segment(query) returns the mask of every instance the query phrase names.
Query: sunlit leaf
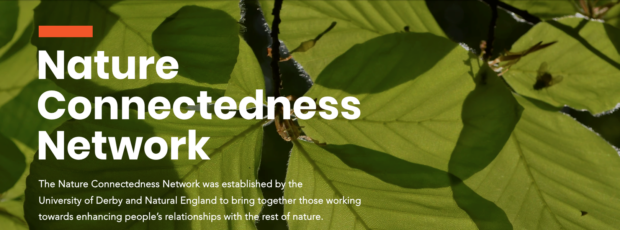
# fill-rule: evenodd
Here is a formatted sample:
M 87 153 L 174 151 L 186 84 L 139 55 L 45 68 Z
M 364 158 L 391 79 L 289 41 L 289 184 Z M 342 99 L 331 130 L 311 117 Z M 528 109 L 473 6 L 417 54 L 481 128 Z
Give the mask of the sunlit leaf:
M 486 229 L 490 226 L 505 226 L 508 221 L 502 222 L 501 215 L 492 220 L 482 218 L 502 211 L 483 211 L 471 209 L 491 203 L 477 197 L 471 190 L 447 179 L 448 172 L 464 180 L 487 166 L 500 151 L 520 116 L 520 108 L 508 90 L 492 71 L 461 47 L 445 39 L 431 34 L 409 33 L 399 33 L 379 37 L 352 48 L 333 62 L 321 73 L 312 89 L 305 95 L 314 98 L 332 96 L 339 100 L 347 96 L 354 96 L 360 100 L 361 117 L 354 120 L 347 120 L 340 116 L 333 120 L 325 120 L 318 117 L 308 120 L 299 120 L 306 134 L 314 140 L 329 145 L 353 146 L 385 154 L 387 158 L 404 162 L 398 164 L 413 164 L 420 168 L 419 172 L 409 167 L 398 167 L 395 163 L 383 164 L 414 171 L 400 171 L 396 178 L 381 176 L 392 172 L 389 167 L 372 168 L 360 167 L 366 172 L 388 183 L 407 188 L 418 188 L 394 192 L 425 204 L 411 209 L 405 208 L 395 212 L 435 213 L 422 207 L 444 210 L 443 214 L 426 215 L 425 219 L 412 219 L 406 224 L 438 229 L 437 223 L 460 226 L 458 207 L 464 208 L 479 228 Z M 364 208 L 356 209 L 352 214 L 360 224 L 372 228 L 394 224 L 393 228 L 397 228 L 396 219 L 373 219 Z M 366 197 L 367 203 L 381 200 L 370 193 L 352 190 L 355 184 L 361 186 L 369 182 L 375 188 L 382 187 L 366 176 L 356 179 L 347 186 L 350 190 L 341 195 L 355 194 Z M 324 163 L 305 163 L 319 160 L 311 150 L 302 151 L 298 146 L 299 165 L 309 164 L 321 172 L 321 165 L 334 160 L 320 160 Z M 310 173 L 308 169 L 293 169 L 292 162 L 288 168 L 290 177 L 305 177 L 305 181 L 322 174 Z M 321 177 L 329 184 L 332 177 L 350 176 L 339 171 L 342 167 L 330 164 L 333 169 L 329 174 Z M 374 216 L 391 216 L 377 210 L 398 205 L 387 202 L 386 206 L 374 204 L 369 208 L 378 207 Z M 358 161 L 370 163 L 379 161 L 372 157 Z M 452 200 L 457 199 L 455 203 L 441 203 L 440 199 Z M 452 222 L 441 219 L 447 216 L 454 218 Z M 333 218 L 341 218 L 344 214 L 333 214 Z M 434 194 L 438 200 L 429 199 L 429 194 Z M 343 178 L 336 181 L 351 181 Z M 450 193 L 453 184 L 455 193 Z M 297 170 L 305 174 L 296 175 Z M 417 182 L 416 177 L 425 182 Z M 430 191 L 424 188 L 437 188 Z M 423 174 L 428 174 L 425 180 Z
M 620 74 L 620 29 L 599 22 L 576 18 L 566 18 L 560 20 L 541 23 L 537 25 L 515 43 L 512 51 L 522 51 L 541 41 L 546 42 L 558 41 L 557 43 L 542 50 L 527 55 L 509 69 L 504 77 L 507 81 L 519 94 L 544 101 L 555 106 L 567 105 L 580 110 L 587 109 L 594 115 L 614 108 L 620 101 L 620 78 L 616 77 Z M 544 73 L 550 74 L 554 79 L 561 78 L 562 81 L 540 90 L 534 89 L 540 69 L 544 62 L 548 67 Z
M 516 96 L 519 102 L 524 108 L 523 115 L 506 145 L 494 161 L 486 168 L 464 182 L 483 197 L 495 203 L 505 211 L 515 229 L 614 229 L 620 225 L 620 198 L 618 197 L 620 189 L 620 158 L 617 151 L 596 134 L 553 107 L 541 102 Z M 588 213 L 582 217 L 582 212 Z
M 31 81 L 36 78 L 37 69 L 36 56 L 36 47 L 29 43 L 34 29 L 33 22 L 33 9 L 40 3 L 37 1 L 2 1 L 5 2 L 15 2 L 19 4 L 18 17 L 16 32 L 11 41 L 4 47 L 0 48 L 0 70 L 2 70 L 2 78 L 0 78 L 0 106 L 2 106 L 14 97 L 18 95 L 21 90 Z
M 617 5 L 613 7 L 605 14 L 606 15 L 602 18 L 606 21 L 605 22 L 614 26 L 617 28 L 620 28 L 620 5 Z
M 289 169 L 287 173 L 287 181 L 303 182 L 303 188 L 287 188 L 284 195 L 288 199 L 297 199 L 303 197 L 307 199 L 346 199 L 350 204 L 321 204 L 317 205 L 303 204 L 285 205 L 284 213 L 295 215 L 305 214 L 312 215 L 320 215 L 323 220 L 311 221 L 299 221 L 289 220 L 290 229 L 374 229 L 378 228 L 393 229 L 406 229 L 412 226 L 430 229 L 476 229 L 474 222 L 457 205 L 452 196 L 447 173 L 427 166 L 411 163 L 387 154 L 380 155 L 368 149 L 363 152 L 357 151 L 358 155 L 349 155 L 353 159 L 358 156 L 363 163 L 372 161 L 378 164 L 374 167 L 380 170 L 374 173 L 381 173 L 387 176 L 406 177 L 413 178 L 414 182 L 402 180 L 415 187 L 404 187 L 399 184 L 392 184 L 393 181 L 375 177 L 372 172 L 368 173 L 345 164 L 339 157 L 347 159 L 347 156 L 335 155 L 312 143 L 296 141 L 289 162 Z M 349 199 L 360 199 L 359 207 L 355 201 L 350 203 Z M 413 172 L 417 172 L 421 180 L 415 180 Z M 388 171 L 384 170 L 391 165 L 394 170 Z M 401 169 L 400 174 L 393 171 Z
M 344 53 L 354 45 L 382 35 L 405 31 L 405 26 L 409 26 L 411 32 L 428 32 L 442 36 L 442 31 L 427 8 L 424 1 L 320 1 L 287 1 L 283 3 L 281 14 L 280 35 L 279 37 L 286 45 L 291 50 L 305 42 L 314 38 L 326 30 L 333 22 L 337 22 L 336 26 L 322 37 L 312 48 L 305 52 L 292 55 L 309 74 L 313 80 L 317 78 L 326 66 L 337 57 Z M 274 3 L 273 1 L 261 1 L 261 6 L 268 24 L 271 25 L 273 18 L 271 14 Z
M 5 58 L 4 55 L 7 51 L 13 47 L 13 44 L 17 42 L 22 34 L 27 30 L 33 30 L 27 28 L 32 25 L 34 13 L 33 9 L 39 4 L 40 0 L 33 0 L 31 1 L 2 1 L 6 4 L 13 4 L 8 2 L 14 2 L 18 4 L 17 12 L 17 16 L 16 29 L 12 38 L 6 45 L 0 48 L 0 58 Z
M 29 43 L 33 29 L 32 24 L 22 33 L 16 42 L 12 44 L 11 48 L 0 58 L 0 68 L 3 72 L 3 76 L 0 80 L 0 106 L 2 106 L 20 93 L 23 88 L 36 78 L 37 74 L 36 52 L 36 47 L 30 44 Z
M 0 225 L 3 229 L 8 230 L 29 230 L 28 226 L 23 216 L 23 201 L 7 200 L 9 201 L 0 201 Z
M 457 155 L 477 154 L 479 162 L 491 161 L 507 139 L 519 116 L 519 108 L 507 89 L 489 68 L 480 69 L 481 64 L 475 57 L 471 58 L 467 51 L 446 39 L 431 34 L 401 33 L 383 36 L 354 47 L 329 65 L 318 78 L 314 86 L 306 95 L 312 98 L 331 96 L 339 101 L 346 96 L 354 96 L 360 100 L 361 117 L 354 120 L 347 120 L 340 115 L 335 120 L 324 120 L 317 115 L 314 119 L 299 121 L 310 138 L 330 144 L 353 144 L 387 153 L 409 161 L 448 171 L 448 162 L 454 150 Z M 473 173 L 463 167 L 463 176 Z

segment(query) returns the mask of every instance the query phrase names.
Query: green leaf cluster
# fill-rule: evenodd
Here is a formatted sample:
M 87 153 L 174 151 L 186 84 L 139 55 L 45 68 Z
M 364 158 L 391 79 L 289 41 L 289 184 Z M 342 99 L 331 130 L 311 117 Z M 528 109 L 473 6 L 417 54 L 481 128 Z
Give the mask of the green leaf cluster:
M 288 229 L 431 229 L 614 229 L 620 226 L 620 158 L 617 150 L 594 132 L 564 113 L 566 106 L 594 114 L 609 113 L 620 103 L 620 34 L 615 6 L 600 21 L 576 17 L 554 18 L 578 13 L 573 1 L 503 1 L 545 20 L 535 25 L 525 24 L 504 10 L 499 12 L 493 57 L 524 51 L 541 41 L 558 43 L 522 57 L 500 76 L 480 55 L 479 41 L 487 39 L 488 9 L 480 2 L 406 1 L 283 1 L 279 38 L 291 49 L 300 46 L 304 49 L 291 55 L 313 81 L 311 90 L 299 94 L 313 98 L 354 96 L 360 100 L 361 117 L 355 120 L 315 118 L 297 121 L 305 136 L 292 142 L 292 148 L 268 137 L 276 133 L 268 120 L 205 120 L 197 116 L 187 121 L 172 117 L 162 120 L 71 120 L 68 116 L 52 121 L 41 118 L 36 106 L 39 95 L 48 90 L 60 91 L 67 99 L 77 96 L 138 96 L 148 99 L 159 95 L 171 99 L 182 96 L 197 97 L 199 91 L 208 91 L 212 97 L 231 96 L 237 101 L 267 87 L 258 53 L 240 33 L 252 27 L 243 23 L 244 6 L 232 1 L 8 1 L 0 4 L 0 142 L 0 225 L 2 229 L 257 229 L 255 221 L 99 222 L 38 221 L 38 214 L 92 213 L 133 214 L 162 213 L 259 214 L 264 207 L 258 204 L 176 205 L 75 206 L 38 205 L 39 196 L 65 198 L 98 195 L 125 197 L 150 196 L 164 198 L 180 196 L 263 198 L 263 190 L 256 188 L 230 189 L 165 188 L 153 189 L 43 189 L 38 180 L 98 181 L 256 181 L 264 168 L 260 168 L 262 155 L 288 160 L 286 179 L 305 183 L 302 188 L 285 188 L 286 199 L 360 199 L 361 204 L 306 204 L 284 205 L 283 213 L 321 215 L 320 221 L 288 220 Z M 92 156 L 82 160 L 36 160 L 37 131 L 65 130 L 65 140 L 102 131 L 106 136 L 153 137 L 185 136 L 190 128 L 197 130 L 197 135 L 211 137 L 204 149 L 211 161 L 195 161 L 183 158 L 189 150 L 180 148 L 178 161 L 129 160 L 101 161 Z M 109 56 L 120 56 L 125 69 L 128 56 L 173 56 L 179 61 L 180 73 L 172 80 L 157 79 L 154 68 L 148 68 L 149 80 L 37 80 L 36 50 L 65 50 L 67 56 L 91 56 L 102 50 Z M 94 39 L 38 38 L 38 25 L 94 25 Z M 549 66 L 543 73 L 559 81 L 540 89 L 533 87 L 540 79 L 542 64 Z M 260 1 L 266 22 L 272 23 L 273 1 Z M 275 143 L 282 145 L 287 154 L 275 155 Z M 66 102 L 47 103 L 49 109 L 65 107 Z M 105 144 L 103 152 L 111 152 Z

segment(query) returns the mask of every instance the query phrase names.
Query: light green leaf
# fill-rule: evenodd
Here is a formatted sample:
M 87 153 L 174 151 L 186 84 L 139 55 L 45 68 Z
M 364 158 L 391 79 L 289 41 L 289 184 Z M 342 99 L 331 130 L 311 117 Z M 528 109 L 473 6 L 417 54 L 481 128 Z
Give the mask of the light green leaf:
M 31 1 L 13 1 L 18 4 L 17 23 L 16 30 L 10 41 L 4 46 L 0 48 L 0 57 L 2 57 L 13 45 L 15 43 L 19 40 L 21 34 L 23 34 L 25 30 L 28 30 L 28 27 L 32 25 L 34 13 L 33 9 L 41 2 L 38 0 L 33 0 Z M 6 0 L 2 2 L 7 2 Z M 10 2 L 12 1 L 7 1 Z
M 475 58 L 471 58 L 466 50 L 444 38 L 429 34 L 407 33 L 398 33 L 375 38 L 363 44 L 355 46 L 330 64 L 317 79 L 315 84 L 305 96 L 316 98 L 330 96 L 339 101 L 344 97 L 353 96 L 360 100 L 361 117 L 354 120 L 347 120 L 340 116 L 333 120 L 325 120 L 316 115 L 314 119 L 299 121 L 310 138 L 330 144 L 352 144 L 387 153 L 405 160 L 443 170 L 448 172 L 448 162 L 454 150 L 458 156 L 470 152 L 489 161 L 499 152 L 518 119 L 519 108 L 509 92 L 488 68 L 479 69 L 482 64 Z M 465 178 L 472 173 L 469 169 L 461 168 Z M 486 86 L 481 80 L 486 77 Z
M 17 29 L 17 25 L 19 9 L 18 2 L 16 1 L 0 1 L 0 49 L 5 45 L 11 41 Z
M 310 173 L 307 169 L 293 169 L 293 163 L 289 164 L 289 177 L 303 177 L 306 182 L 314 177 L 321 178 L 326 184 L 349 181 L 360 186 L 368 184 L 375 189 L 387 186 L 368 176 L 372 175 L 396 187 L 388 187 L 398 199 L 415 199 L 419 206 L 393 210 L 400 204 L 386 202 L 385 206 L 376 204 L 370 205 L 374 211 L 372 215 L 363 208 L 351 210 L 358 221 L 371 228 L 398 228 L 396 219 L 375 220 L 371 216 L 392 216 L 392 211 L 378 212 L 381 208 L 411 215 L 425 214 L 425 218 L 408 219 L 407 224 L 431 229 L 463 225 L 459 208 L 464 209 L 479 229 L 494 229 L 493 227 L 510 225 L 498 209 L 491 211 L 494 205 L 478 196 L 465 186 L 461 186 L 458 178 L 465 179 L 487 166 L 501 150 L 520 116 L 520 108 L 508 90 L 492 71 L 461 47 L 445 39 L 431 34 L 409 33 L 398 33 L 379 37 L 355 46 L 326 67 L 306 96 L 313 98 L 331 96 L 339 100 L 347 96 L 354 96 L 360 100 L 361 117 L 349 121 L 339 116 L 334 121 L 317 118 L 299 121 L 305 133 L 314 140 L 337 146 L 353 146 L 360 149 L 378 152 L 399 163 L 391 163 L 385 165 L 417 165 L 401 169 L 419 167 L 418 171 L 404 170 L 392 175 L 389 167 L 371 168 L 359 165 L 364 162 L 371 163 L 379 161 L 371 158 L 355 163 L 341 157 L 344 162 L 351 167 L 364 170 L 356 179 L 346 179 L 339 162 L 322 166 L 334 159 L 318 160 L 325 155 L 309 150 L 297 149 L 301 165 L 314 165 L 314 170 L 323 172 Z M 345 196 L 353 193 L 359 196 L 366 193 L 353 190 L 351 185 L 341 185 L 351 189 L 346 191 L 335 188 L 335 192 Z M 366 201 L 382 200 L 373 196 L 381 194 L 368 193 Z M 458 177 L 453 180 L 448 179 L 448 172 Z M 398 186 L 417 189 L 397 190 Z M 427 198 L 432 194 L 436 196 L 436 200 Z M 432 214 L 437 210 L 442 210 L 441 214 Z M 345 226 L 355 226 L 349 221 Z M 448 222 L 445 217 L 455 218 Z M 484 210 L 478 207 L 490 207 Z
M 0 226 L 5 230 L 29 230 L 28 226 L 23 216 L 23 201 L 8 200 L 10 201 L 0 201 Z
M 0 57 L 0 70 L 3 71 L 3 75 L 0 81 L 0 106 L 4 105 L 20 93 L 30 82 L 36 78 L 37 74 L 37 70 L 36 55 L 37 51 L 35 46 L 31 45 L 29 41 L 33 30 L 32 22 L 23 32 L 20 37 L 2 57 Z
M 163 180 L 194 182 L 223 182 L 256 181 L 260 158 L 260 145 L 262 141 L 262 121 L 234 118 L 230 120 L 205 120 L 199 116 L 184 121 L 171 117 L 164 120 L 152 120 L 147 113 L 147 120 L 142 121 L 134 120 L 88 120 L 67 122 L 57 129 L 65 132 L 65 142 L 76 136 L 88 137 L 93 135 L 95 131 L 102 131 L 103 136 L 115 136 L 117 141 L 123 136 L 129 136 L 133 143 L 139 135 L 145 140 L 152 136 L 162 137 L 170 145 L 170 138 L 174 136 L 181 137 L 188 136 L 188 130 L 196 129 L 197 140 L 201 137 L 210 137 L 203 149 L 211 160 L 188 160 L 188 145 L 181 145 L 179 149 L 178 160 L 170 160 L 171 150 L 169 146 L 165 159 L 153 160 L 146 158 L 143 147 L 140 151 L 138 160 L 129 160 L 126 154 L 122 160 L 113 160 L 108 142 L 103 145 L 103 152 L 107 153 L 107 160 L 97 160 L 91 147 L 91 153 L 86 159 L 79 161 L 71 159 L 67 156 L 62 160 L 57 160 L 48 151 L 46 160 L 38 160 L 37 156 L 31 166 L 25 205 L 26 219 L 32 228 L 41 229 L 147 229 L 193 228 L 191 229 L 254 229 L 254 221 L 197 221 L 162 221 L 155 225 L 138 221 L 120 222 L 83 221 L 79 222 L 63 221 L 50 222 L 38 220 L 38 213 L 53 214 L 84 214 L 88 213 L 137 214 L 159 213 L 164 214 L 186 214 L 200 215 L 205 214 L 225 215 L 238 212 L 242 215 L 249 213 L 258 214 L 262 205 L 238 204 L 227 204 L 199 205 L 195 206 L 179 204 L 173 205 L 120 205 L 87 205 L 83 204 L 78 207 L 73 205 L 39 205 L 38 196 L 61 198 L 89 198 L 93 196 L 124 198 L 137 198 L 144 196 L 171 198 L 185 196 L 189 198 L 240 198 L 256 199 L 262 197 L 260 188 L 163 188 Z M 159 188 L 110 189 L 86 188 L 77 189 L 62 188 L 48 189 L 40 188 L 39 179 L 57 182 L 61 180 L 90 182 L 95 179 L 101 182 L 159 182 Z M 55 133 L 51 138 L 55 140 Z
M 411 32 L 429 32 L 437 35 L 444 36 L 442 31 L 427 8 L 424 1 L 320 1 L 284 1 L 281 13 L 280 38 L 290 50 L 294 49 L 304 42 L 313 39 L 327 29 L 333 22 L 337 22 L 336 26 L 330 31 L 321 37 L 314 47 L 303 53 L 296 53 L 292 56 L 300 63 L 313 80 L 317 78 L 326 66 L 339 56 L 344 53 L 354 45 L 382 35 L 405 31 L 405 26 L 409 26 Z M 268 24 L 271 25 L 273 18 L 271 14 L 274 3 L 273 1 L 261 1 L 261 6 Z
M 620 4 L 613 7 L 607 12 L 603 18 L 605 21 L 605 22 L 614 26 L 617 28 L 620 28 Z
M 616 229 L 620 224 L 620 158 L 617 151 L 596 134 L 567 115 L 560 113 L 558 109 L 541 102 L 514 95 L 524 108 L 523 115 L 506 145 L 497 157 L 487 168 L 464 182 L 483 197 L 494 202 L 505 211 L 515 229 Z M 588 213 L 582 216 L 582 211 Z
M 290 199 L 298 199 L 302 197 L 309 199 L 361 199 L 359 207 L 354 201 L 350 204 L 325 204 L 315 205 L 303 204 L 285 205 L 284 214 L 299 215 L 304 214 L 321 216 L 322 220 L 314 221 L 299 221 L 289 220 L 289 229 L 407 229 L 413 226 L 422 229 L 476 229 L 476 225 L 469 218 L 465 212 L 459 208 L 453 199 L 446 172 L 429 167 L 399 160 L 411 170 L 400 173 L 384 171 L 377 172 L 388 176 L 409 177 L 415 180 L 409 184 L 419 187 L 405 187 L 393 184 L 383 178 L 376 178 L 372 174 L 352 167 L 340 160 L 338 156 L 331 153 L 312 143 L 294 141 L 294 147 L 290 157 L 287 175 L 287 181 L 303 182 L 303 188 L 285 188 L 285 198 Z M 398 162 L 398 158 L 385 154 L 380 157 L 377 153 L 369 154 L 362 153 L 362 157 L 375 157 L 359 160 L 369 162 L 387 158 L 387 162 Z M 413 170 L 421 174 L 419 179 L 414 178 Z M 399 164 L 394 168 L 401 168 Z
M 594 115 L 614 108 L 620 101 L 620 77 L 620 30 L 604 23 L 576 18 L 565 18 L 559 20 L 540 23 L 518 40 L 513 47 L 512 51 L 523 51 L 539 42 L 548 42 L 557 41 L 557 44 L 525 56 L 506 73 L 504 77 L 517 93 L 529 97 L 541 100 L 555 106 L 567 105 L 579 110 L 587 109 Z M 537 81 L 538 72 L 544 62 L 548 67 L 546 73 L 550 73 L 554 80 L 562 77 L 563 81 L 541 90 L 535 90 L 534 85 Z
M 67 108 L 68 100 L 74 96 L 68 93 L 57 86 L 49 80 L 34 80 L 29 83 L 15 98 L 0 107 L 0 132 L 6 136 L 19 141 L 32 149 L 38 149 L 38 139 L 36 135 L 38 131 L 49 131 L 53 130 L 59 126 L 65 121 L 71 119 L 67 112 L 60 118 L 56 120 L 48 120 L 42 117 L 38 110 L 38 100 L 41 94 L 49 90 L 55 90 L 63 94 L 66 100 L 65 102 L 60 102 L 53 100 L 48 100 L 46 104 L 47 111 L 54 111 L 60 108 Z
M 24 155 L 14 143 L 8 138 L 0 133 L 0 146 L 2 146 L 2 153 L 0 156 L 0 178 L 2 178 L 0 181 L 0 194 L 5 192 L 11 188 L 20 178 L 26 167 L 26 160 Z M 0 195 L 0 200 L 4 196 Z
M 89 96 L 110 94 L 125 90 L 132 90 L 140 96 L 148 97 L 149 92 L 158 92 L 165 91 L 173 95 L 196 96 L 199 90 L 208 90 L 213 98 L 223 96 L 227 86 L 228 79 L 237 75 L 246 75 L 262 79 L 262 74 L 255 60 L 245 57 L 253 55 L 251 50 L 238 35 L 239 27 L 237 22 L 240 16 L 238 3 L 227 1 L 178 1 L 144 2 L 75 1 L 71 2 L 46 2 L 37 8 L 37 19 L 34 24 L 87 24 L 94 25 L 94 35 L 92 39 L 67 38 L 57 39 L 33 38 L 33 42 L 38 48 L 50 51 L 65 50 L 65 61 L 72 56 L 96 55 L 96 51 L 105 51 L 107 56 L 120 56 L 122 72 L 127 69 L 127 56 L 150 56 L 161 57 L 156 50 L 166 55 L 173 55 L 179 63 L 180 74 L 171 81 L 162 79 L 157 76 L 154 65 L 149 65 L 147 69 L 148 80 L 116 80 L 111 75 L 109 80 L 99 79 L 96 68 L 92 69 L 93 80 L 67 80 L 57 81 L 60 86 L 75 94 Z M 194 66 L 210 70 L 201 74 Z M 106 64 L 106 73 L 112 73 L 111 64 Z M 207 11 L 216 13 L 201 14 L 195 15 L 196 11 Z M 218 62 L 213 61 L 213 54 L 218 55 Z M 186 20 L 181 18 L 198 16 L 192 20 Z M 174 15 L 178 18 L 166 21 L 167 18 Z M 224 69 L 220 62 L 225 62 L 228 67 Z M 176 88 L 165 84 L 179 84 Z M 136 66 L 136 78 L 139 70 Z M 212 57 L 206 59 L 204 55 Z
M 15 230 L 28 229 L 27 223 L 24 217 L 24 194 L 26 187 L 26 180 L 30 170 L 30 165 L 36 152 L 18 141 L 13 140 L 14 143 L 26 157 L 26 168 L 17 183 L 9 190 L 1 194 L 0 199 L 0 225 L 4 229 Z
M 5 104 L 0 107 L 0 135 L 11 138 L 12 143 L 6 143 L 2 144 L 3 148 L 8 148 L 8 146 L 14 146 L 18 148 L 22 158 L 25 158 L 22 164 L 26 167 L 19 176 L 19 180 L 7 191 L 0 195 L 0 226 L 7 229 L 29 229 L 23 216 L 23 198 L 26 187 L 26 179 L 30 172 L 30 165 L 38 145 L 37 131 L 51 131 L 70 118 L 66 115 L 57 120 L 49 120 L 42 118 L 37 109 L 37 102 L 38 98 L 44 91 L 51 90 L 56 90 L 62 93 L 66 98 L 71 98 L 70 94 L 59 88 L 52 82 L 48 80 L 34 80 L 24 87 L 18 95 Z M 67 102 L 59 102 L 49 101 L 46 106 L 49 110 L 55 110 L 61 107 L 66 107 Z M 9 163 L 6 160 L 1 162 Z
M 245 97 L 249 96 L 254 97 L 256 96 L 256 90 L 263 90 L 263 97 L 266 101 L 265 83 L 260 66 L 256 58 L 249 45 L 244 42 L 240 42 L 240 52 L 237 58 L 237 64 L 233 70 L 230 81 L 228 83 L 225 93 L 225 95 L 234 99 L 238 102 Z

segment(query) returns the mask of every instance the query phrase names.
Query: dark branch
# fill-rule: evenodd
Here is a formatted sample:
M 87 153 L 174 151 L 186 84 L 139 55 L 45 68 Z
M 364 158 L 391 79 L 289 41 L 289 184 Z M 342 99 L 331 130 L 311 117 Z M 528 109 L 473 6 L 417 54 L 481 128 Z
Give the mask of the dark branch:
M 491 57 L 493 49 L 493 46 L 495 38 L 495 30 L 498 17 L 498 9 L 497 11 L 498 6 L 497 5 L 498 1 L 496 0 L 486 0 L 487 3 L 491 9 L 492 15 L 491 13 L 491 18 L 489 23 L 485 52 L 483 58 L 484 60 L 488 60 Z
M 281 81 L 281 75 L 279 66 L 280 56 L 280 48 L 281 44 L 278 36 L 279 34 L 279 25 L 281 21 L 280 17 L 280 13 L 282 6 L 283 0 L 275 0 L 274 7 L 272 13 L 274 17 L 272 25 L 271 38 L 272 36 L 272 59 L 271 63 L 273 83 L 274 85 L 274 97 L 280 97 Z
M 512 6 L 500 1 L 495 1 L 498 7 L 502 9 L 515 14 L 519 16 L 529 24 L 534 25 L 542 21 L 541 20 L 541 19 L 535 16 L 528 13 L 527 11 L 518 9 Z M 487 3 L 493 0 L 481 0 Z

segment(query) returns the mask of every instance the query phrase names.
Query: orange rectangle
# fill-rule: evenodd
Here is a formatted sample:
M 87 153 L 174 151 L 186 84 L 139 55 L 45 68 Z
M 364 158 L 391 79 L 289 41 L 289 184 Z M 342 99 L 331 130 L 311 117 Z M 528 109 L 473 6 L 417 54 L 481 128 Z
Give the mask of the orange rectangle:
M 39 37 L 50 37 L 63 38 L 61 37 L 67 38 L 71 37 L 75 38 L 80 37 L 93 37 L 93 26 L 39 26 Z

